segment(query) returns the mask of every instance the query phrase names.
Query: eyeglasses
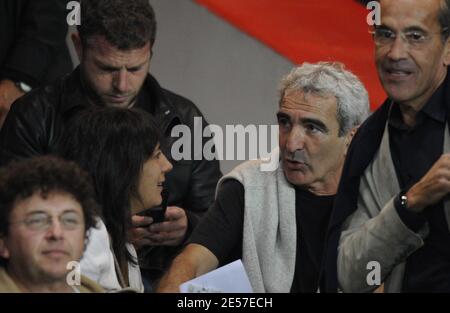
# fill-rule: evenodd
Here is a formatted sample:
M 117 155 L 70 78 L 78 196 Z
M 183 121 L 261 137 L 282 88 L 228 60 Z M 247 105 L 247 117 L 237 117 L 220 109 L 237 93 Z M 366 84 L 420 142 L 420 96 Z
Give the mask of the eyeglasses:
M 400 32 L 400 38 L 412 48 L 420 48 L 429 41 L 432 37 L 432 35 L 439 34 L 444 34 L 449 30 L 446 26 L 441 32 L 431 33 L 425 33 L 419 30 L 411 30 L 404 32 Z M 380 27 L 376 27 L 368 31 L 372 34 L 375 44 L 379 46 L 385 46 L 393 44 L 397 38 L 397 34 L 393 31 L 387 28 Z
M 32 214 L 28 216 L 23 220 L 9 223 L 10 225 L 19 224 L 25 224 L 28 229 L 34 231 L 43 231 L 48 229 L 53 223 L 53 217 L 46 213 L 42 212 L 38 212 Z M 58 216 L 58 220 L 62 227 L 66 230 L 74 230 L 80 227 L 83 223 L 83 218 L 78 214 L 74 212 L 66 212 Z

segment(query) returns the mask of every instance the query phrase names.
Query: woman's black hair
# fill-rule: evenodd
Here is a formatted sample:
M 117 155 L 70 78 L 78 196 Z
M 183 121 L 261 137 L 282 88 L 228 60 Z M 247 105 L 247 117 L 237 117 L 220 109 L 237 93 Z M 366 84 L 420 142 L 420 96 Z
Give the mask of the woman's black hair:
M 138 189 L 140 174 L 144 164 L 152 155 L 159 142 L 160 137 L 158 129 L 152 116 L 143 110 L 114 108 L 109 108 L 93 108 L 81 112 L 71 119 L 67 126 L 60 146 L 60 150 L 63 157 L 75 161 L 92 175 L 98 200 L 102 207 L 102 216 L 112 240 L 113 249 L 121 267 L 128 261 L 137 264 L 137 260 L 135 260 L 126 248 L 127 238 L 127 231 L 131 224 L 131 217 L 130 200 L 134 198 L 140 200 Z

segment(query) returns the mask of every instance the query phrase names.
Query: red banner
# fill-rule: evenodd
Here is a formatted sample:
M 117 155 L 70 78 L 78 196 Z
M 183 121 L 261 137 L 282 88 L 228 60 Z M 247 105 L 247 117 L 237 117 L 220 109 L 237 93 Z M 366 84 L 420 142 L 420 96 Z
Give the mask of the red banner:
M 257 39 L 296 64 L 304 62 L 333 61 L 341 61 L 362 80 L 369 92 L 372 109 L 378 107 L 384 100 L 386 96 L 379 82 L 374 63 L 374 46 L 368 30 L 366 19 L 370 12 L 363 6 L 352 0 L 194 0 L 197 2 L 251 36 Z

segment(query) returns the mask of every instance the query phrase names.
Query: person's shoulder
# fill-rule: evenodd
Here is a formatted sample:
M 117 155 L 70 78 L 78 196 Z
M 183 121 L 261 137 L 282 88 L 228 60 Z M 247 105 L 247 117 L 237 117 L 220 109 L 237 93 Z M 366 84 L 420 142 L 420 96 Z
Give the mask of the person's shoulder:
M 391 103 L 387 100 L 376 110 L 361 124 L 356 133 L 352 141 L 357 143 L 362 140 L 366 143 L 367 138 L 372 136 L 375 134 L 379 135 L 380 131 L 383 131 L 386 123 L 389 109 Z
M 258 173 L 267 173 L 262 171 L 261 170 L 260 168 L 264 161 L 260 159 L 258 160 L 250 160 L 243 162 L 234 168 L 232 172 L 249 173 L 255 174 Z
M 61 101 L 61 97 L 63 92 L 64 79 L 60 79 L 47 85 L 36 88 L 25 94 L 14 102 L 12 106 L 14 112 L 39 112 L 43 113 L 53 109 L 57 108 Z
M 0 267 L 0 293 L 18 293 L 22 292 L 20 290 L 12 279 L 8 274 L 5 269 L 1 264 Z
M 182 123 L 187 124 L 191 124 L 194 117 L 204 117 L 201 111 L 195 103 L 186 97 L 167 89 L 162 87 L 156 79 L 156 78 L 149 74 L 145 82 L 144 86 L 152 95 L 157 95 L 159 104 L 159 108 L 156 110 L 167 109 L 172 110 L 181 120 Z
M 341 181 L 345 180 L 349 177 L 355 177 L 360 176 L 362 172 L 370 162 L 378 149 L 382 139 L 388 116 L 390 104 L 387 100 L 385 103 L 374 112 L 365 121 L 358 129 L 352 140 L 347 152 L 347 154 Z
M 167 89 L 161 88 L 161 90 L 165 100 L 180 114 L 187 117 L 203 116 L 200 110 L 194 102 L 187 98 Z
M 229 173 L 222 178 L 222 182 L 228 179 L 233 179 L 237 180 L 243 184 L 250 183 L 254 185 L 265 185 L 269 179 L 273 178 L 276 179 L 278 171 L 281 170 L 278 162 L 276 168 L 269 170 L 265 170 L 264 166 L 268 162 L 265 160 L 249 160 L 242 163 L 237 166 Z
M 180 104 L 184 104 L 196 107 L 196 105 L 189 99 L 179 94 L 169 90 L 161 87 L 161 90 L 164 96 L 175 103 Z

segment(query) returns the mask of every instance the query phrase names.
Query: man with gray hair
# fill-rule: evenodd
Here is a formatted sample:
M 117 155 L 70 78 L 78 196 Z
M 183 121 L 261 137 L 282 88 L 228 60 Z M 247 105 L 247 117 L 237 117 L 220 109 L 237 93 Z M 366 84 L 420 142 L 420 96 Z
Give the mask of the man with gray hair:
M 219 182 L 215 202 L 203 220 L 195 230 L 183 252 L 174 260 L 171 267 L 161 281 L 159 292 L 177 292 L 181 283 L 210 271 L 218 266 L 242 258 L 254 292 L 316 292 L 319 286 L 319 277 L 328 223 L 347 148 L 356 129 L 368 114 L 369 110 L 367 92 L 358 78 L 338 63 L 325 63 L 311 64 L 305 63 L 290 72 L 281 82 L 279 109 L 277 115 L 279 127 L 279 154 L 275 157 L 281 161 L 277 170 L 270 172 L 260 170 L 261 161 L 249 161 L 241 164 Z

